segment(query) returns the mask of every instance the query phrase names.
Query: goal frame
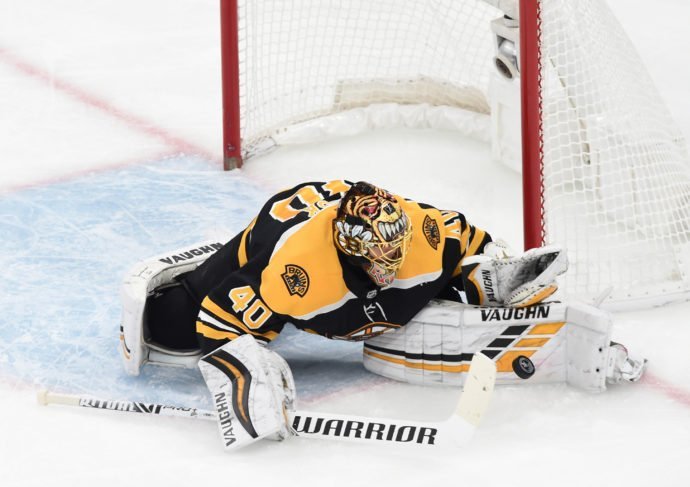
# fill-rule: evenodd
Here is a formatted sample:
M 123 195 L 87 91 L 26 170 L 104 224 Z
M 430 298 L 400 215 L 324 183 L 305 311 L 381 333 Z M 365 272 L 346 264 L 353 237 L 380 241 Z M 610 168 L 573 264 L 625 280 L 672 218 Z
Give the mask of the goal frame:
M 520 39 L 521 122 L 522 138 L 522 171 L 524 250 L 542 246 L 544 242 L 544 209 L 542 131 L 542 105 L 540 81 L 541 62 L 539 44 L 540 35 L 539 24 L 539 0 L 520 0 L 520 25 L 519 29 Z
M 568 250 L 571 271 L 563 280 L 563 289 L 580 300 L 600 300 L 609 309 L 633 309 L 690 298 L 690 201 L 690 161 L 685 140 L 623 28 L 603 0 L 488 0 L 428 2 L 408 0 L 404 9 L 396 9 L 397 3 L 354 3 L 328 2 L 308 2 L 322 18 L 309 17 L 310 7 L 278 2 L 273 4 L 243 0 L 220 0 L 223 113 L 223 169 L 241 168 L 244 160 L 280 146 L 319 140 L 341 133 L 353 134 L 378 128 L 419 126 L 455 130 L 467 137 L 491 143 L 492 158 L 521 173 L 523 246 L 525 250 L 556 242 Z M 303 39 L 346 47 L 351 43 L 322 34 L 333 26 L 333 32 L 353 36 L 353 58 L 366 62 L 340 65 L 314 56 Z M 405 42 L 377 43 L 381 29 L 350 29 L 362 19 L 387 19 L 406 33 Z M 375 65 L 382 56 L 389 61 L 409 55 L 411 69 L 387 70 Z M 305 69 L 291 69 L 280 63 L 305 57 Z M 272 82 L 264 72 L 275 66 L 282 79 Z M 433 21 L 449 19 L 438 37 Z M 477 21 L 486 22 L 491 31 L 476 30 Z M 311 80 L 315 65 L 325 78 Z M 260 23 L 263 18 L 282 20 L 282 24 Z M 629 99 L 638 101 L 633 111 L 626 108 Z M 354 124 L 339 114 L 351 111 Z
M 223 170 L 230 170 L 242 167 L 240 116 L 240 72 L 238 47 L 239 37 L 238 31 L 239 27 L 238 0 L 220 0 L 221 65 L 222 101 L 223 143 Z
M 520 5 L 520 58 L 522 138 L 522 164 L 524 243 L 525 249 L 534 248 L 542 245 L 544 240 L 543 215 L 543 206 L 541 132 L 540 51 L 538 47 L 539 37 L 539 0 L 521 0 Z M 238 0 L 220 0 L 221 40 L 223 148 L 223 170 L 230 170 L 242 167 L 242 137 L 240 125 L 240 63 L 238 50 L 239 34 Z

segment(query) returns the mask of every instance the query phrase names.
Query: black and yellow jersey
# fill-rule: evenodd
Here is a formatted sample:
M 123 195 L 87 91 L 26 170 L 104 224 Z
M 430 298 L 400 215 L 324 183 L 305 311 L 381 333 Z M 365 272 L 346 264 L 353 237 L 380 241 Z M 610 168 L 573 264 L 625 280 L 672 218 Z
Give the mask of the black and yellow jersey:
M 413 233 L 408 253 L 392 284 L 385 288 L 378 288 L 361 267 L 348 261 L 348 257 L 337 250 L 334 242 L 333 223 L 340 201 L 353 183 L 338 181 L 303 183 L 272 197 L 246 229 L 185 278 L 185 287 L 202 303 L 195 328 L 205 354 L 242 334 L 250 334 L 260 341 L 272 341 L 288 321 L 303 330 L 330 338 L 360 340 L 403 326 L 431 300 L 443 293 L 452 282 L 459 281 L 460 263 L 464 257 L 479 253 L 491 239 L 487 233 L 469 224 L 463 215 L 454 211 L 444 211 L 396 196 L 412 223 Z

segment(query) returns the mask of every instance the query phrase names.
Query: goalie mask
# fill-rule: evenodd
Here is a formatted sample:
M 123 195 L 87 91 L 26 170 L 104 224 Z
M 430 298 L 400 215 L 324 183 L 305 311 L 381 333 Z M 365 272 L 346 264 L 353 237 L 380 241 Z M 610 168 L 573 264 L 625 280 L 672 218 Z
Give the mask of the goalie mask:
M 334 224 L 334 239 L 339 250 L 345 254 L 356 259 L 363 267 L 373 281 L 379 286 L 383 287 L 391 284 L 403 262 L 409 248 L 412 232 L 411 222 L 394 196 L 382 189 L 365 182 L 358 182 L 353 185 L 341 201 Z

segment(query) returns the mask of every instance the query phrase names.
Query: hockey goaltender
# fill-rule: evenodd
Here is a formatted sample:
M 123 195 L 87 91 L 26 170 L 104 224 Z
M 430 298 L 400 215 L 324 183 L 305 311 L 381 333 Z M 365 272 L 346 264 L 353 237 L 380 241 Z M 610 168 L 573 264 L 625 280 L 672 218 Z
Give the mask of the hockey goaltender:
M 249 225 L 226 244 L 205 243 L 138 263 L 124 279 L 121 342 L 126 371 L 136 376 L 144 363 L 198 366 L 213 396 L 223 391 L 234 403 L 221 414 L 233 416 L 236 438 L 229 448 L 237 448 L 262 438 L 284 439 L 294 433 L 286 412 L 294 410 L 295 386 L 287 361 L 267 346 L 289 321 L 301 330 L 335 339 L 364 340 L 364 366 L 373 372 L 412 383 L 462 385 L 473 353 L 480 351 L 496 362 L 499 382 L 530 381 L 564 381 L 591 390 L 602 390 L 607 382 L 636 381 L 643 373 L 645 361 L 632 359 L 622 345 L 610 342 L 610 318 L 598 309 L 573 303 L 544 303 L 557 289 L 556 278 L 567 270 L 566 254 L 556 247 L 541 247 L 514 256 L 503 242 L 495 242 L 487 232 L 469 223 L 463 214 L 408 200 L 368 183 L 338 180 L 304 183 L 272 196 Z

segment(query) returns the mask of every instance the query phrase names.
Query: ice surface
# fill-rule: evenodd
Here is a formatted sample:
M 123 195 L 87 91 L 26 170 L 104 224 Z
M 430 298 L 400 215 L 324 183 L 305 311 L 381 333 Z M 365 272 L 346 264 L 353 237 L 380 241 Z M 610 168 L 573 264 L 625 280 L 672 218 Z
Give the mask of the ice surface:
M 221 174 L 194 158 L 171 158 L 163 161 L 80 178 L 76 180 L 9 194 L 0 201 L 1 264 L 6 277 L 0 285 L 0 306 L 3 310 L 3 331 L 1 371 L 28 383 L 63 391 L 88 392 L 149 400 L 177 399 L 177 403 L 186 404 L 190 395 L 199 396 L 198 373 L 149 367 L 137 381 L 121 374 L 119 352 L 112 339 L 119 331 L 119 285 L 125 271 L 144 256 L 156 255 L 163 249 L 173 249 L 218 236 L 224 241 L 248 223 L 266 195 L 239 174 Z M 173 398 L 164 393 L 172 379 L 181 397 Z
M 215 424 L 59 407 L 40 408 L 33 397 L 37 388 L 206 407 L 209 402 L 198 371 L 146 366 L 137 379 L 124 375 L 118 354 L 119 282 L 126 269 L 139 259 L 205 239 L 229 237 L 244 227 L 269 194 L 300 181 L 331 178 L 368 179 L 409 197 L 465 212 L 473 222 L 520 246 L 519 177 L 489 161 L 489 147 L 443 132 L 394 130 L 329 141 L 305 148 L 289 147 L 253 161 L 240 172 L 222 173 L 212 156 L 220 148 L 217 0 L 52 2 L 0 0 L 0 350 L 0 482 L 6 486 L 71 485 L 202 485 L 208 483 L 261 486 L 455 485 L 582 486 L 690 485 L 690 352 L 690 303 L 615 316 L 614 337 L 650 359 L 649 377 L 641 384 L 616 387 L 596 396 L 563 386 L 500 387 L 471 448 L 460 452 L 409 451 L 295 439 L 281 444 L 263 442 L 233 456 L 223 453 Z M 368 373 L 361 367 L 361 345 L 330 341 L 288 328 L 272 346 L 289 360 L 296 377 L 301 408 L 417 419 L 438 419 L 450 413 L 459 391 L 403 385 Z M 690 137 L 690 43 L 686 31 L 690 8 L 686 1 L 662 0 L 652 6 L 617 0 L 610 2 L 637 45 L 685 135 Z

